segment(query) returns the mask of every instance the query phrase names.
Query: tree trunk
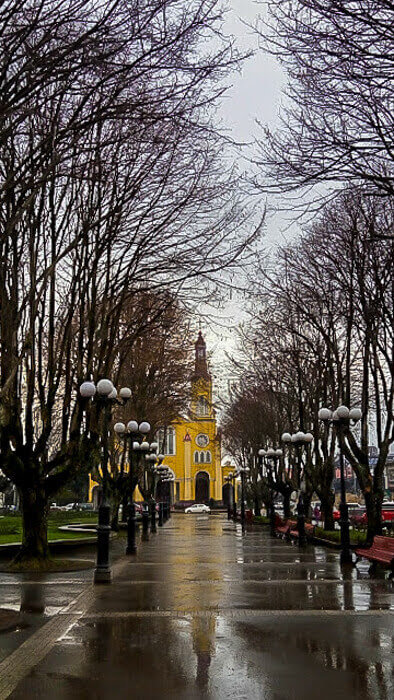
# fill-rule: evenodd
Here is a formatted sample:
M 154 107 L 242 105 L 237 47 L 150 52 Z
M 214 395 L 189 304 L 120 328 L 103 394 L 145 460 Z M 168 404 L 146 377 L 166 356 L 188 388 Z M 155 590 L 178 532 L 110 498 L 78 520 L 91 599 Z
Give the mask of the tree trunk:
M 127 495 L 126 495 L 122 497 L 122 522 L 127 522 L 128 504 L 129 500 L 129 496 Z
M 291 517 L 290 499 L 291 495 L 291 491 L 286 489 L 284 493 L 282 494 L 283 496 L 283 504 L 284 516 L 286 519 Z
M 382 504 L 382 493 L 373 493 L 371 490 L 363 493 L 364 495 L 368 521 L 367 538 L 367 542 L 371 543 L 375 535 L 382 535 L 381 502 Z
M 255 516 L 260 516 L 260 508 L 259 499 L 256 497 L 255 496 L 254 502 L 254 506 Z
M 120 531 L 119 530 L 119 509 L 121 501 L 121 497 L 113 497 L 111 500 L 111 508 L 112 514 L 111 525 L 111 529 L 116 532 Z
M 311 518 L 311 508 L 312 492 L 304 492 L 303 495 L 303 501 L 305 517 L 309 519 Z
M 50 557 L 47 534 L 48 522 L 48 500 L 44 490 L 41 486 L 34 489 L 20 489 L 23 531 L 22 545 L 14 561 L 18 563 L 31 561 L 38 563 L 47 561 Z
M 333 509 L 334 501 L 335 497 L 330 488 L 327 492 L 320 493 L 321 507 L 321 512 L 325 530 L 334 530 L 335 527 L 334 522 L 333 513 Z

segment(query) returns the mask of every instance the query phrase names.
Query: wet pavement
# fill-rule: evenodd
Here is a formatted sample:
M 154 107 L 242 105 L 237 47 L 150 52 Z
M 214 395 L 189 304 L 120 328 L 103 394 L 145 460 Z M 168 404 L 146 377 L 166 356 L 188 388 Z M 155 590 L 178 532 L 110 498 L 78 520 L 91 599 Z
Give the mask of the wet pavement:
M 0 660 L 27 657 L 48 638 L 48 648 L 31 664 L 11 693 L 0 690 L 0 698 L 98 699 L 135 697 L 142 700 L 175 698 L 297 700 L 318 695 L 318 699 L 391 700 L 394 696 L 393 676 L 394 626 L 394 585 L 383 573 L 370 578 L 366 562 L 341 572 L 338 552 L 310 545 L 301 551 L 297 546 L 270 537 L 266 529 L 258 526 L 245 533 L 221 514 L 194 516 L 178 514 L 146 542 L 141 542 L 135 558 L 118 557 L 113 584 L 92 589 L 92 571 L 47 576 L 43 581 L 0 575 L 1 606 L 19 610 L 23 601 L 25 627 L 0 636 Z M 125 541 L 112 542 L 116 558 L 122 553 Z M 94 558 L 94 550 L 83 550 L 80 558 Z M 64 626 L 50 628 L 51 621 Z

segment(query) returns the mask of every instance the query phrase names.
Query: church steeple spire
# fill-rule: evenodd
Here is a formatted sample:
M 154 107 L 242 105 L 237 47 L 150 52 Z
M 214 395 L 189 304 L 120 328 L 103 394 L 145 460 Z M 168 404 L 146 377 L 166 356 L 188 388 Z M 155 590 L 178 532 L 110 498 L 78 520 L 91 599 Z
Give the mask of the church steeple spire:
M 197 340 L 195 344 L 195 369 L 193 377 L 194 380 L 201 378 L 208 380 L 212 379 L 211 378 L 208 369 L 206 351 L 206 344 L 200 329 Z

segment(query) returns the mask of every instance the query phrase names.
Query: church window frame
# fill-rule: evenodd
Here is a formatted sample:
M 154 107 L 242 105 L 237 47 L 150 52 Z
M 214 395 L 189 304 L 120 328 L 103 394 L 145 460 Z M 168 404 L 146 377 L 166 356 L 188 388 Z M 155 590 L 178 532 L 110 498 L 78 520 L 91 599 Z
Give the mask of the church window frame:
M 207 398 L 203 395 L 199 395 L 197 398 L 196 411 L 197 415 L 201 417 L 209 415 L 209 404 Z
M 170 426 L 166 428 L 167 429 L 162 428 L 158 430 L 157 435 L 157 441 L 159 445 L 159 450 L 166 456 L 176 456 L 176 432 L 174 427 Z

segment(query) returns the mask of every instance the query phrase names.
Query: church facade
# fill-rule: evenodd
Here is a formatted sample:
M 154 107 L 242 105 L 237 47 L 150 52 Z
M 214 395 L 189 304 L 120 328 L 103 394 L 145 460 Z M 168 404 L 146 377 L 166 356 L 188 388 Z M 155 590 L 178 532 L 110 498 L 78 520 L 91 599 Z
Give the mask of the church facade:
M 200 332 L 195 345 L 195 366 L 191 381 L 191 402 L 188 415 L 177 419 L 165 430 L 159 432 L 159 444 L 164 444 L 165 464 L 172 472 L 174 481 L 158 485 L 156 497 L 158 501 L 165 498 L 176 504 L 207 503 L 211 500 L 227 503 L 229 496 L 229 487 L 224 480 L 226 475 L 231 471 L 231 467 L 221 465 L 221 436 L 217 424 L 212 398 L 212 379 L 208 367 L 205 341 Z M 170 488 L 170 494 L 164 492 Z
M 195 346 L 195 354 L 194 371 L 191 377 L 191 399 L 189 409 L 186 416 L 178 417 L 168 426 L 159 431 L 155 437 L 164 456 L 163 464 L 171 471 L 172 481 L 158 482 L 155 496 L 157 501 L 167 501 L 180 507 L 194 503 L 208 503 L 213 501 L 225 505 L 232 502 L 232 487 L 224 479 L 232 470 L 231 465 L 221 466 L 221 436 L 217 423 L 212 397 L 212 379 L 208 367 L 205 341 L 200 331 Z M 96 508 L 100 499 L 101 487 L 89 476 L 89 500 Z M 137 502 L 143 500 L 137 486 L 133 499 Z M 125 472 L 128 472 L 128 464 L 124 464 Z

